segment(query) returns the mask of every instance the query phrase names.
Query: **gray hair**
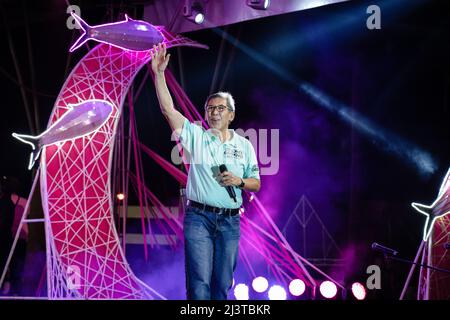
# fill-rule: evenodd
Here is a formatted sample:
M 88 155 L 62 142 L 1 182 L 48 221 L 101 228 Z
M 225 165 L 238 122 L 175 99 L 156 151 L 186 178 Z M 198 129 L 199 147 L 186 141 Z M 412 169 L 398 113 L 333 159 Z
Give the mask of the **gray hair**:
M 216 98 L 221 98 L 226 99 L 226 103 L 228 108 L 232 110 L 234 113 L 235 109 L 235 102 L 233 97 L 229 92 L 225 92 L 219 91 L 208 96 L 205 103 L 205 108 L 210 100 Z

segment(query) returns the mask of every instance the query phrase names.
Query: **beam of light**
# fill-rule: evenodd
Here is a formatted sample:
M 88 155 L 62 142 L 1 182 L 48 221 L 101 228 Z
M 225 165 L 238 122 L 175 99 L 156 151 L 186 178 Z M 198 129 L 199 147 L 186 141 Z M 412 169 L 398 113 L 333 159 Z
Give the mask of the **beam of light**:
M 435 172 L 438 168 L 437 162 L 430 154 L 413 144 L 377 125 L 363 116 L 357 113 L 350 107 L 327 94 L 311 84 L 300 79 L 283 67 L 251 47 L 242 42 L 238 41 L 232 36 L 226 32 L 218 28 L 212 28 L 211 30 L 228 41 L 257 62 L 267 68 L 282 79 L 296 87 L 301 92 L 307 95 L 320 106 L 338 115 L 344 121 L 350 125 L 352 125 L 362 134 L 374 142 L 384 151 L 388 153 L 393 154 L 410 165 L 416 168 L 419 174 L 423 176 L 429 176 Z
M 412 143 L 377 125 L 348 106 L 328 95 L 313 85 L 304 82 L 299 85 L 299 89 L 308 95 L 316 103 L 339 116 L 341 119 L 350 124 L 362 134 L 373 141 L 380 148 L 388 153 L 396 155 L 397 157 L 415 167 L 423 175 L 428 176 L 434 173 L 438 169 L 438 165 L 431 155 Z
M 302 50 L 302 46 L 308 45 L 308 42 L 329 41 L 326 37 L 332 38 L 335 41 L 345 39 L 351 36 L 360 36 L 367 32 L 366 25 L 366 21 L 369 16 L 366 12 L 368 5 L 365 1 L 360 4 L 354 4 L 351 8 L 347 8 L 345 12 L 336 6 L 337 10 L 327 15 L 327 19 L 317 19 L 307 26 L 302 24 L 297 25 L 295 31 L 298 31 L 295 37 L 288 33 L 284 34 L 279 33 L 272 37 L 269 50 L 273 53 L 280 48 L 285 52 Z M 397 19 L 400 14 L 406 15 L 418 5 L 423 4 L 422 0 L 400 0 L 394 1 L 390 0 L 386 0 L 375 3 L 381 8 L 381 20 L 383 25 L 385 20 L 390 19 L 393 15 Z M 327 4 L 316 4 L 318 6 Z M 341 3 L 345 6 L 347 4 Z

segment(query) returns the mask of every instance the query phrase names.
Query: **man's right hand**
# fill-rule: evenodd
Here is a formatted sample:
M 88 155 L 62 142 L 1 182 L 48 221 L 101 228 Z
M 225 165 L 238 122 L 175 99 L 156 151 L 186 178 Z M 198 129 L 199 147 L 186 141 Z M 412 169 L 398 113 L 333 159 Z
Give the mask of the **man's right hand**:
M 161 110 L 168 121 L 172 129 L 179 135 L 181 133 L 185 118 L 179 111 L 174 108 L 174 104 L 167 86 L 164 74 L 170 58 L 170 54 L 166 54 L 166 45 L 160 43 L 157 47 L 156 44 L 150 52 L 151 58 L 151 64 L 152 70 L 155 75 L 155 87 Z
M 166 45 L 163 43 L 159 43 L 158 46 L 154 45 L 152 50 L 150 51 L 151 59 L 151 64 L 152 70 L 156 76 L 158 74 L 163 74 L 165 70 L 166 69 L 170 58 L 170 54 L 166 54 Z

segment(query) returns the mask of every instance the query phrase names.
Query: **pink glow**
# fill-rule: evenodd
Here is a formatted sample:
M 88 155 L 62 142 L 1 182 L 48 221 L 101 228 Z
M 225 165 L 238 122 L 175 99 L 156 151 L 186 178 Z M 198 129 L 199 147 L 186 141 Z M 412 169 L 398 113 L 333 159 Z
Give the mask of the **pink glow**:
M 357 282 L 352 284 L 351 290 L 354 296 L 357 300 L 364 300 L 366 296 L 366 290 L 364 286 L 361 283 Z
M 182 171 L 175 166 L 171 163 L 163 158 L 146 146 L 141 143 L 140 142 L 140 146 L 142 150 L 146 153 L 156 162 L 167 172 L 180 183 L 184 185 L 186 185 L 187 181 L 187 174 Z

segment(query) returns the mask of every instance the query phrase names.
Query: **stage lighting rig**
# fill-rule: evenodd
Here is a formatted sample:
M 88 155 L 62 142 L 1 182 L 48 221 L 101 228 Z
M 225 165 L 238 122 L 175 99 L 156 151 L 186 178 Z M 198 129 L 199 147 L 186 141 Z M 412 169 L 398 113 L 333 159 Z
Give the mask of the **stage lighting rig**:
M 253 9 L 262 10 L 267 10 L 270 5 L 270 0 L 245 0 L 247 1 L 247 5 L 253 8 Z
M 183 14 L 186 18 L 187 19 L 197 24 L 201 24 L 204 22 L 205 16 L 204 4 L 200 1 L 196 1 L 186 0 L 185 4 L 183 8 Z

